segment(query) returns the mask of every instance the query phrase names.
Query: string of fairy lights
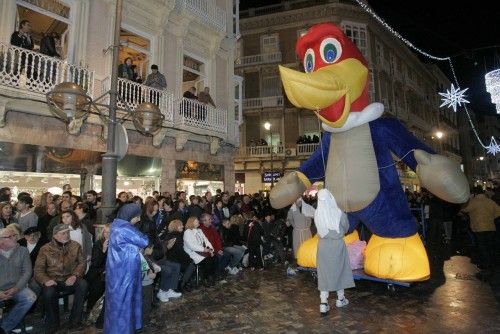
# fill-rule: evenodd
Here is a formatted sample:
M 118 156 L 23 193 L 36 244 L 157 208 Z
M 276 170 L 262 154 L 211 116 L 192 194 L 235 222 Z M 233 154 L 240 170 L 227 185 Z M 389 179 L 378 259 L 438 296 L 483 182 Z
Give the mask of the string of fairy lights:
M 456 112 L 458 106 L 463 106 L 470 125 L 480 145 L 486 150 L 488 154 L 495 155 L 500 152 L 500 147 L 493 136 L 491 137 L 489 145 L 485 145 L 481 139 L 468 110 L 466 104 L 470 102 L 465 99 L 464 93 L 468 90 L 468 88 L 461 90 L 451 58 L 452 57 L 438 57 L 428 53 L 417 47 L 394 29 L 379 16 L 365 3 L 361 0 L 355 0 L 361 8 L 362 8 L 391 33 L 411 49 L 430 59 L 440 61 L 446 61 L 449 63 L 454 82 L 456 87 L 452 84 L 450 89 L 443 93 L 439 93 L 442 97 L 443 102 L 440 107 L 446 106 L 452 108 Z M 487 74 L 485 77 L 488 92 L 491 94 L 493 102 L 498 101 L 497 106 L 497 112 L 500 112 L 500 69 Z

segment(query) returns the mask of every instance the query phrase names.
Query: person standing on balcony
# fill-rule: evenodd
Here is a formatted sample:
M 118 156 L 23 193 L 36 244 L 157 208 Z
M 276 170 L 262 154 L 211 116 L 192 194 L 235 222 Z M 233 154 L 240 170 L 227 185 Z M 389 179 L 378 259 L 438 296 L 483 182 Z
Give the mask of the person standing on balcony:
M 14 46 L 29 50 L 33 50 L 34 45 L 33 40 L 31 34 L 32 27 L 30 21 L 26 20 L 22 20 L 19 25 L 19 30 L 12 33 L 10 43 Z M 27 76 L 29 77 L 33 76 L 33 64 L 31 64 L 33 60 L 32 56 L 27 57 L 25 53 L 20 54 L 20 60 L 19 69 L 22 74 L 26 69 Z M 16 63 L 15 65 L 14 74 L 18 74 L 18 68 Z M 25 65 L 28 61 L 28 66 Z
M 14 32 L 11 36 L 10 44 L 15 46 L 23 48 L 29 50 L 33 50 L 34 45 L 33 40 L 31 36 L 31 32 L 32 28 L 30 21 L 26 20 L 22 20 L 19 25 L 19 30 Z
M 196 103 L 190 103 L 187 101 L 183 101 L 181 106 L 181 110 L 184 117 L 189 118 L 193 118 L 196 105 L 194 104 Z M 196 88 L 194 87 L 190 87 L 185 93 L 184 91 L 183 97 L 186 99 L 194 100 L 198 100 L 198 98 L 196 95 Z
M 202 106 L 201 113 L 200 117 L 202 121 L 205 121 L 207 116 L 207 110 L 206 105 L 210 105 L 214 108 L 216 108 L 215 104 L 209 92 L 209 87 L 204 87 L 204 91 L 200 92 L 198 96 L 199 103 L 200 102 L 204 104 L 204 106 Z
M 215 108 L 216 108 L 216 106 L 209 92 L 210 91 L 209 87 L 205 87 L 204 90 L 205 91 L 200 92 L 198 98 L 199 102 L 203 103 L 207 105 L 208 104 Z
M 156 64 L 152 64 L 154 65 L 151 65 L 151 72 L 147 77 L 145 84 L 150 87 L 161 90 L 167 89 L 167 85 L 165 77 L 162 73 L 159 72 L 158 67 Z
M 128 57 L 124 60 L 124 63 L 119 65 L 118 70 L 118 77 L 121 78 L 127 79 L 133 81 L 134 75 L 133 69 L 132 66 L 132 58 Z
M 61 58 L 61 57 L 57 51 L 56 46 L 56 40 L 60 40 L 60 35 L 56 32 L 54 31 L 44 36 L 41 41 L 40 46 L 40 53 L 53 57 Z
M 165 90 L 167 87 L 167 85 L 165 77 L 162 73 L 159 72 L 158 67 L 156 64 L 152 64 L 154 65 L 151 65 L 151 73 L 147 76 L 145 84 L 146 85 L 153 88 L 160 90 Z M 158 106 L 159 102 L 159 98 L 158 94 L 152 91 L 150 93 L 150 101 Z

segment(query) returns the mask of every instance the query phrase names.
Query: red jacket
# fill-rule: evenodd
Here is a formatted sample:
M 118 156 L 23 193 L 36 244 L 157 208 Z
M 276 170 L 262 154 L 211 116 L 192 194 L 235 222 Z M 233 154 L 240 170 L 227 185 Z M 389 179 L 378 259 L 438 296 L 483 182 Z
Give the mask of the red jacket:
M 199 228 L 200 228 L 203 232 L 214 248 L 214 250 L 217 254 L 217 252 L 223 250 L 223 247 L 221 238 L 219 234 L 219 233 L 214 226 L 206 227 L 206 226 L 202 224 L 201 223 Z

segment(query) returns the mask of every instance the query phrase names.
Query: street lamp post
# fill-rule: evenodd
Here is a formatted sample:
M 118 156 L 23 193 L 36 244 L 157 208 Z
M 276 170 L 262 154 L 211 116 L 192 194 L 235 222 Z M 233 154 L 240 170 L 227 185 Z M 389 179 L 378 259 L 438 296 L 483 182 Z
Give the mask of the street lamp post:
M 94 107 L 98 112 L 99 116 L 107 123 L 108 131 L 106 152 L 102 157 L 102 186 L 101 217 L 103 222 L 115 207 L 116 197 L 117 163 L 121 158 L 116 140 L 117 136 L 117 102 L 119 97 L 117 92 L 118 82 L 118 71 L 121 21 L 122 15 L 123 0 L 116 0 L 115 18 L 111 80 L 110 90 L 94 100 L 77 84 L 72 82 L 61 82 L 45 95 L 51 111 L 68 124 L 78 121 L 83 122 Z M 125 104 L 126 115 L 120 120 L 123 122 L 131 117 L 135 127 L 140 133 L 150 135 L 158 131 L 162 124 L 164 118 L 158 106 L 149 102 L 142 102 L 133 111 Z M 109 93 L 109 104 L 98 103 L 96 102 L 104 98 Z M 100 108 L 108 110 L 108 115 L 103 114 Z
M 264 127 L 268 132 L 269 130 L 270 138 L 270 155 L 271 173 L 271 190 L 274 186 L 274 175 L 273 156 L 272 135 L 271 129 L 271 125 L 269 122 L 265 122 L 267 123 L 264 123 Z
M 107 151 L 102 157 L 102 184 L 101 209 L 103 218 L 109 214 L 115 206 L 116 200 L 116 189 L 117 167 L 118 162 L 115 146 L 116 113 L 117 105 L 118 68 L 119 58 L 120 36 L 123 0 L 117 0 L 115 11 L 115 18 L 112 65 L 111 84 L 109 93 L 110 97 L 109 112 L 108 134 L 107 141 Z

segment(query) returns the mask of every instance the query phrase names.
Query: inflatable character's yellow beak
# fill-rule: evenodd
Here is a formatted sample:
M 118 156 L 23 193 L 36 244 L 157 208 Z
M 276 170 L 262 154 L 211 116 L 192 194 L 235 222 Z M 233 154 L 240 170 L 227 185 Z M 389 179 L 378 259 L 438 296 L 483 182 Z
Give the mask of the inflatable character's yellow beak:
M 311 73 L 303 73 L 281 66 L 279 68 L 283 85 L 287 96 L 291 103 L 299 108 L 304 108 L 312 110 L 318 110 L 320 119 L 329 126 L 339 128 L 343 126 L 350 111 L 351 103 L 360 97 L 366 85 L 368 76 L 368 70 L 366 66 L 358 60 L 353 58 L 349 58 L 338 63 L 331 65 L 325 66 Z

